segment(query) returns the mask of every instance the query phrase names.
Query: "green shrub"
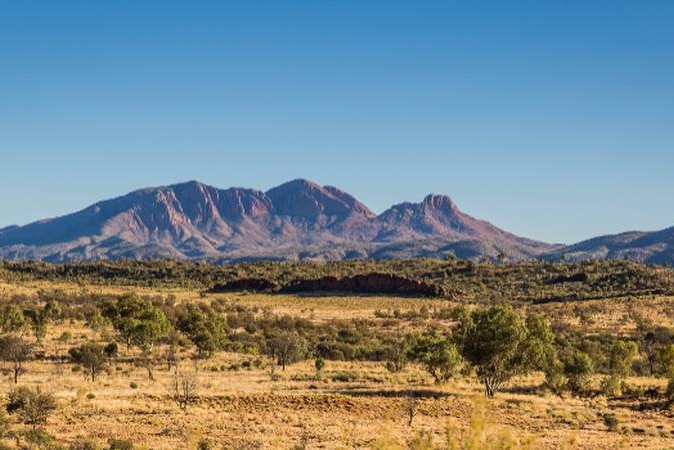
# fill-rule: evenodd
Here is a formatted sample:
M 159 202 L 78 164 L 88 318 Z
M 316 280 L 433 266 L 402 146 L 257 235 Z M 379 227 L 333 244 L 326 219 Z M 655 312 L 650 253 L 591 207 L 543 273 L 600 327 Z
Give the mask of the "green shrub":
M 19 387 L 10 392 L 6 406 L 6 409 L 9 414 L 16 414 L 21 422 L 34 428 L 45 424 L 49 416 L 57 407 L 55 398 L 52 394 L 43 392 L 38 388 L 34 390 L 26 387 Z
M 609 431 L 616 431 L 618 427 L 619 423 L 619 420 L 616 414 L 610 413 L 608 413 L 603 415 L 603 421 Z
M 337 382 L 353 382 L 357 380 L 359 375 L 355 372 L 336 372 L 331 375 L 331 377 L 332 381 Z
M 130 441 L 126 440 L 118 439 L 114 438 L 110 438 L 108 441 L 109 446 L 108 450 L 133 450 L 134 446 L 133 445 Z
M 319 356 L 315 359 L 314 365 L 317 372 L 322 372 L 325 366 L 325 360 L 323 357 Z
M 100 450 L 100 446 L 96 443 L 92 441 L 80 441 L 74 443 L 69 446 L 69 450 Z
M 600 390 L 606 397 L 621 396 L 623 389 L 623 382 L 618 376 L 612 375 L 604 378 L 601 382 L 600 386 Z

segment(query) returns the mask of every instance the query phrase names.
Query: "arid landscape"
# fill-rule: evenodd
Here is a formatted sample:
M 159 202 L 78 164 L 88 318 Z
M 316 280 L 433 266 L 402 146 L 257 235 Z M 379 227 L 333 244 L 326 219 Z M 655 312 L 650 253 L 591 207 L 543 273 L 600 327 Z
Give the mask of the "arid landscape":
M 547 1 L 179 0 L 0 0 L 0 450 L 674 450 L 674 113 L 674 0 Z
M 674 368 L 673 296 L 665 292 L 674 280 L 672 270 L 628 263 L 474 264 L 468 275 L 463 261 L 352 262 L 348 263 L 271 263 L 227 267 L 236 270 L 223 283 L 253 274 L 278 282 L 321 274 L 376 273 L 398 266 L 398 274 L 430 283 L 439 271 L 445 274 L 443 284 L 464 291 L 464 295 L 423 296 L 348 292 L 306 292 L 290 294 L 239 290 L 209 293 L 210 278 L 226 267 L 186 263 L 105 263 L 64 266 L 29 263 L 5 263 L 0 271 L 4 337 L 17 336 L 30 347 L 15 384 L 12 358 L 7 356 L 7 341 L 2 342 L 5 399 L 18 388 L 49 397 L 53 403 L 40 421 L 17 405 L 3 418 L 5 448 L 147 448 L 158 449 L 353 448 L 393 449 L 496 448 L 669 448 L 674 446 L 669 375 Z M 516 317 L 540 317 L 555 337 L 540 366 L 515 369 L 490 399 L 486 397 L 478 360 L 470 364 L 468 350 L 461 349 L 455 362 L 444 350 L 461 344 L 461 322 L 472 313 L 505 304 L 514 304 Z M 505 302 L 489 292 L 512 290 L 513 272 L 523 287 L 517 302 Z M 632 285 L 631 276 L 646 280 L 647 273 L 664 293 L 644 293 L 647 286 Z M 526 297 L 550 291 L 556 298 L 540 302 Z M 589 367 L 571 363 L 580 354 Z M 482 297 L 469 294 L 480 284 Z M 558 373 L 546 365 L 564 365 Z M 128 274 L 141 275 L 143 283 Z M 73 351 L 89 347 L 90 353 Z

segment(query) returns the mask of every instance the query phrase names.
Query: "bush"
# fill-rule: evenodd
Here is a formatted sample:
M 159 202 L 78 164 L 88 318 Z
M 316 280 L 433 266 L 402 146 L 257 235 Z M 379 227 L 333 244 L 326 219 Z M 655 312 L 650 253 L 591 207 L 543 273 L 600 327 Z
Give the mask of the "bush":
M 667 399 L 671 402 L 674 402 L 674 378 L 670 378 L 667 385 L 666 394 Z
M 568 386 L 571 391 L 576 394 L 579 394 L 587 390 L 592 376 L 594 373 L 594 366 L 592 360 L 588 354 L 577 350 L 568 358 L 564 362 L 564 373 L 568 380 Z
M 21 422 L 34 428 L 45 424 L 49 416 L 57 407 L 56 400 L 52 394 L 43 392 L 38 388 L 35 390 L 25 387 L 20 387 L 13 390 L 9 395 L 6 409 L 9 414 L 17 414 Z
M 107 357 L 110 358 L 115 357 L 118 353 L 118 344 L 115 342 L 109 342 L 103 349 L 103 350 Z
M 606 396 L 621 396 L 623 388 L 623 382 L 618 376 L 612 375 L 607 377 L 606 377 L 601 381 L 600 388 L 601 392 Z
M 335 382 L 352 382 L 357 381 L 358 377 L 357 373 L 353 372 L 337 372 L 333 374 L 332 373 L 331 379 Z
M 130 441 L 126 440 L 118 439 L 114 438 L 110 438 L 108 441 L 109 446 L 108 450 L 133 450 L 134 446 L 133 445 Z
M 69 446 L 69 450 L 100 450 L 100 446 L 96 443 L 92 441 L 80 441 L 74 443 Z
M 322 372 L 325 366 L 325 360 L 323 357 L 319 356 L 315 359 L 314 365 L 317 372 Z
M 618 427 L 619 423 L 618 417 L 614 414 L 612 413 L 608 413 L 603 415 L 603 421 L 609 431 L 616 431 Z

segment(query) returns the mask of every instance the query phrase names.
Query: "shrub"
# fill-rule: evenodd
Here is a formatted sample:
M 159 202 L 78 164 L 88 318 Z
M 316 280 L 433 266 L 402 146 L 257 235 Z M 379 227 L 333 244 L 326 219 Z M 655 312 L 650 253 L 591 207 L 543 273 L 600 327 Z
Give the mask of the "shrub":
M 587 389 L 594 371 L 594 366 L 592 360 L 589 355 L 581 351 L 577 350 L 564 361 L 564 373 L 568 380 L 568 386 L 571 391 L 576 394 L 582 393 Z
M 606 396 L 618 396 L 622 394 L 623 386 L 623 382 L 618 376 L 612 375 L 607 377 L 606 377 L 601 381 L 600 388 L 601 392 Z
M 7 412 L 11 414 L 17 414 L 21 422 L 25 424 L 33 427 L 33 429 L 45 424 L 49 416 L 57 407 L 56 400 L 52 394 L 43 392 L 38 388 L 34 390 L 26 387 L 20 387 L 15 389 L 10 393 L 6 407 Z
M 118 353 L 118 346 L 116 342 L 109 342 L 111 343 L 106 344 L 103 350 L 107 357 L 110 358 L 115 357 Z
M 325 366 L 325 360 L 323 357 L 319 356 L 315 359 L 314 365 L 317 372 L 322 372 Z
M 92 441 L 80 441 L 74 443 L 69 446 L 69 450 L 100 450 L 100 446 L 96 443 Z
M 666 391 L 666 395 L 667 399 L 671 402 L 674 402 L 674 378 L 670 378 L 667 385 Z
M 331 379 L 335 382 L 353 382 L 357 380 L 358 378 L 358 374 L 354 372 L 337 372 L 333 374 L 332 373 Z
M 619 420 L 616 414 L 610 413 L 608 413 L 603 415 L 603 421 L 609 431 L 616 431 L 617 429 L 619 424 Z
M 108 450 L 133 450 L 134 446 L 133 445 L 130 441 L 126 440 L 118 439 L 114 438 L 110 438 L 108 441 L 109 446 Z

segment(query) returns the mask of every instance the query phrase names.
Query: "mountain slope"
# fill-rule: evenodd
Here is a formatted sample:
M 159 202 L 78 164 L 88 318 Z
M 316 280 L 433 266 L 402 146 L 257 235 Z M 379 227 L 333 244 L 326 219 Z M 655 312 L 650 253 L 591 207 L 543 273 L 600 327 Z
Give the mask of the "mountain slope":
M 652 232 L 628 232 L 615 235 L 602 236 L 584 241 L 552 252 L 548 257 L 560 259 L 563 254 L 566 259 L 577 261 L 593 259 L 627 259 L 633 261 L 657 264 L 665 264 L 674 262 L 674 227 Z
M 142 189 L 117 198 L 97 203 L 79 212 L 18 227 L 0 228 L 0 259 L 36 259 L 50 261 L 76 261 L 130 258 L 138 259 L 155 258 L 200 259 L 232 261 L 263 258 L 286 259 L 335 259 L 365 257 L 385 258 L 425 256 L 441 257 L 452 251 L 461 257 L 495 256 L 503 252 L 514 258 L 527 258 L 554 251 L 557 247 L 519 237 L 465 214 L 447 196 L 429 195 L 420 203 L 403 203 L 392 207 L 378 216 L 352 196 L 336 188 L 299 179 L 291 181 L 265 192 L 242 188 L 220 189 L 193 181 L 176 185 Z

